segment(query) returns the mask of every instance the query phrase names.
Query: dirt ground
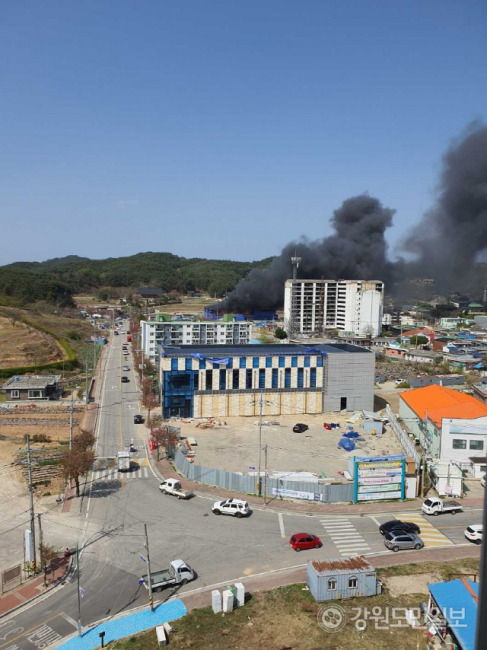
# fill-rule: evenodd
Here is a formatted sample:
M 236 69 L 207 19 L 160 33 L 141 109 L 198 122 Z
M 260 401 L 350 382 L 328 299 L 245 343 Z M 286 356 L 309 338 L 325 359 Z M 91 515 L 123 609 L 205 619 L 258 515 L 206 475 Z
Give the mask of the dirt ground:
M 428 584 L 439 582 L 441 578 L 438 574 L 430 573 L 403 576 L 391 576 L 383 579 L 383 583 L 392 597 L 398 597 L 402 595 L 413 594 L 428 594 Z
M 4 317 L 0 317 L 0 368 L 5 368 L 22 366 L 36 364 L 42 364 L 62 360 L 64 354 L 62 350 L 55 340 L 50 336 L 41 332 L 18 321 L 13 325 L 11 321 Z
M 397 454 L 401 454 L 402 450 L 392 431 L 387 426 L 384 435 L 370 435 L 365 433 L 361 424 L 361 417 L 353 425 L 348 422 L 353 413 L 333 413 L 322 415 L 279 416 L 268 420 L 263 418 L 261 446 L 267 446 L 267 467 L 270 474 L 275 471 L 282 472 L 307 471 L 312 472 L 323 478 L 343 479 L 338 471 L 348 470 L 348 461 L 355 455 L 367 456 Z M 204 429 L 197 426 L 198 420 L 187 421 L 173 420 L 174 425 L 181 427 L 181 436 L 195 438 L 197 445 L 194 449 L 196 453 L 195 463 L 205 466 L 247 473 L 251 467 L 257 467 L 259 459 L 259 417 L 240 417 L 217 421 L 213 429 Z M 356 451 L 348 452 L 336 446 L 349 425 L 366 440 L 357 443 Z M 293 433 L 292 428 L 298 421 L 308 425 L 309 429 L 303 433 Z M 322 426 L 324 422 L 340 423 L 340 429 L 327 430 Z M 265 451 L 261 456 L 261 466 L 263 472 L 265 464 Z M 277 421 L 278 425 L 270 424 Z

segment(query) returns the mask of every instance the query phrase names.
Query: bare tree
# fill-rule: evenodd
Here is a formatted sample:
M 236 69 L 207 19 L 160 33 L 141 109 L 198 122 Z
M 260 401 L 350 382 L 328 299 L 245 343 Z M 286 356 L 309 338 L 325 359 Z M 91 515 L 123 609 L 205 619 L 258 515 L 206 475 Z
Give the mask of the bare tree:
M 66 481 L 74 480 L 76 488 L 76 497 L 80 497 L 80 478 L 89 472 L 95 460 L 95 453 L 91 450 L 81 451 L 74 446 L 72 448 L 64 451 L 61 461 L 62 474 Z
M 157 449 L 157 460 L 160 460 L 160 455 L 159 450 L 161 446 L 166 450 L 166 458 L 171 450 L 175 448 L 179 441 L 179 437 L 172 427 L 168 426 L 163 426 L 151 431 L 151 433 Z

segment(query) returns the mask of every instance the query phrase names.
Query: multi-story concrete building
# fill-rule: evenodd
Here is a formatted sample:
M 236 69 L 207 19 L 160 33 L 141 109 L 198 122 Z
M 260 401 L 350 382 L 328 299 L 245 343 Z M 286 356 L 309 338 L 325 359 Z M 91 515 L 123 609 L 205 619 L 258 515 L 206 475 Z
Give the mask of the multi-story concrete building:
M 211 417 L 254 416 L 259 414 L 262 394 L 262 414 L 268 416 L 290 414 L 319 413 L 344 410 L 373 410 L 373 391 L 375 375 L 375 355 L 367 349 L 346 344 L 332 343 L 308 347 L 304 345 L 255 345 L 162 347 L 159 368 L 159 380 L 164 417 Z
M 319 333 L 329 329 L 337 329 L 361 335 L 369 334 L 374 337 L 379 335 L 381 331 L 384 290 L 384 285 L 381 281 L 290 279 L 285 282 L 284 305 L 284 320 L 287 331 L 292 334 L 308 334 Z
M 160 346 L 198 345 L 250 344 L 252 334 L 252 324 L 245 321 L 192 321 L 176 320 L 168 321 L 163 320 L 151 321 L 141 321 L 141 346 L 144 353 L 152 362 L 157 361 L 160 351 Z

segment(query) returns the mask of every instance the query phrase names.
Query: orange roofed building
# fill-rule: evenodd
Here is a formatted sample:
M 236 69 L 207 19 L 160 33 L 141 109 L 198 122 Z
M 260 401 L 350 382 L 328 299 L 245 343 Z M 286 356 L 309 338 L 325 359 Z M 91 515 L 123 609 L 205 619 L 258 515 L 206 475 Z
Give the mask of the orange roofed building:
M 399 415 L 408 430 L 416 436 L 427 455 L 436 460 L 455 462 L 463 469 L 473 470 L 473 459 L 486 455 L 487 445 L 487 406 L 471 396 L 452 389 L 437 385 L 432 385 L 404 392 L 400 394 Z

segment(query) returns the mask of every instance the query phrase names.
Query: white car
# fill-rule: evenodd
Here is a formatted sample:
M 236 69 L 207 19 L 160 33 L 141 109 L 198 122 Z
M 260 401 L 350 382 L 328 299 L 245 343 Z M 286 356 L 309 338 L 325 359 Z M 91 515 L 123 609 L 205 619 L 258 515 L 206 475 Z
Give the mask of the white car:
M 483 532 L 483 524 L 475 524 L 467 527 L 464 532 L 465 537 L 470 541 L 479 544 L 482 542 Z
M 130 367 L 126 365 L 122 366 L 122 371 L 126 371 L 124 372 L 130 371 Z
M 234 516 L 238 518 L 241 518 L 250 514 L 250 509 L 248 503 L 242 500 L 236 499 L 228 499 L 223 501 L 218 501 L 213 504 L 212 509 L 213 513 L 217 515 L 225 514 Z
M 484 474 L 482 477 L 480 482 L 481 486 L 485 488 L 486 479 L 486 475 Z

